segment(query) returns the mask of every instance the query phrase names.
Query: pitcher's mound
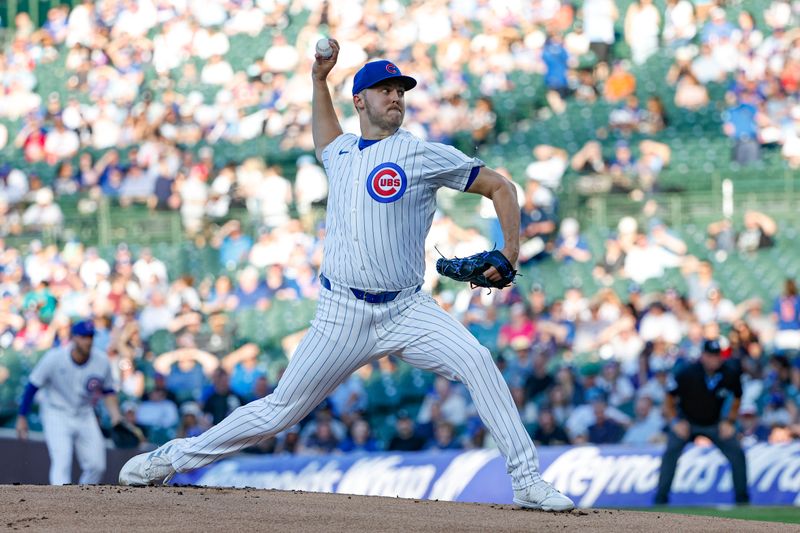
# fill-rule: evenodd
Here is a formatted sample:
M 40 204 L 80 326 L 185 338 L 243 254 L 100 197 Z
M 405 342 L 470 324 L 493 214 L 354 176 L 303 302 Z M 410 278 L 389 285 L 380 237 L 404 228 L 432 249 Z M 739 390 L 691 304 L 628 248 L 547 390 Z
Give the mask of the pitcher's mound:
M 6 486 L 0 486 L 0 523 L 7 531 L 27 529 L 35 531 L 221 531 L 231 533 L 240 531 L 321 532 L 325 533 L 437 531 L 445 532 L 554 531 L 586 530 L 594 532 L 651 531 L 669 532 L 798 531 L 789 525 L 662 513 L 609 510 L 579 510 L 559 514 L 521 510 L 509 505 L 470 504 L 407 499 L 249 489 L 218 489 L 187 487 L 158 487 L 136 488 L 109 486 Z

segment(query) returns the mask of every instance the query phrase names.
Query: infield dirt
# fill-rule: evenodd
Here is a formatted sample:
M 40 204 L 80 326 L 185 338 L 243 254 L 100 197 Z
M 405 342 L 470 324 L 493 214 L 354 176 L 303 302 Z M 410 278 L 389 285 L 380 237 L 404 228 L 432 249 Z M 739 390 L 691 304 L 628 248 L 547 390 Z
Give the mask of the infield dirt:
M 800 527 L 791 525 L 650 512 L 638 512 L 607 509 L 589 509 L 557 514 L 523 510 L 507 505 L 470 504 L 407 499 L 249 489 L 219 489 L 188 487 L 158 487 L 134 488 L 111 486 L 68 486 L 64 487 L 5 485 L 0 487 L 0 526 L 9 531 L 17 530 L 70 532 L 75 531 L 208 531 L 221 530 L 225 533 L 244 531 L 315 532 L 398 532 L 421 531 L 450 532 L 560 531 L 625 532 L 657 531 L 678 532 L 800 531 Z

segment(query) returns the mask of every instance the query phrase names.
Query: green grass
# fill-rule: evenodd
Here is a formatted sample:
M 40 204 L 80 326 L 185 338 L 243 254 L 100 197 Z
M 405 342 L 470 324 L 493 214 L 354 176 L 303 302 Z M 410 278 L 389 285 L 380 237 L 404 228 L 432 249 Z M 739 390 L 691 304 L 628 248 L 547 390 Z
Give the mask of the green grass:
M 759 506 L 737 507 L 679 507 L 657 506 L 644 509 L 635 509 L 653 512 L 664 512 L 682 514 L 709 516 L 727 518 L 800 524 L 800 507 L 781 507 Z

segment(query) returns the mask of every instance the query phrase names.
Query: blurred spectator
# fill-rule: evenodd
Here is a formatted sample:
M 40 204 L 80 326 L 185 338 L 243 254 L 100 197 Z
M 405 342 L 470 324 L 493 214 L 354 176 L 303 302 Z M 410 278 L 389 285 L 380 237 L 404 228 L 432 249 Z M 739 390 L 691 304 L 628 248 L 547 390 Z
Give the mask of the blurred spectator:
M 287 179 L 280 175 L 277 167 L 266 167 L 258 189 L 257 198 L 258 206 L 257 213 L 263 221 L 263 224 L 270 228 L 274 228 L 283 224 L 289 219 L 288 211 L 293 199 L 292 188 L 291 184 Z
M 0 168 L 0 198 L 4 199 L 8 204 L 13 205 L 21 202 L 29 190 L 29 185 L 27 175 L 20 170 L 14 169 L 9 163 L 4 163 Z
M 702 42 L 713 44 L 730 39 L 734 31 L 734 27 L 726 19 L 726 14 L 724 9 L 718 6 L 711 9 L 710 16 L 710 21 L 705 24 L 702 30 L 701 35 Z
M 141 326 L 141 335 L 144 340 L 149 339 L 152 334 L 159 330 L 168 329 L 171 322 L 174 317 L 174 314 L 167 304 L 164 294 L 159 290 L 153 290 L 150 294 L 148 303 L 142 309 L 137 320 Z
M 360 374 L 357 372 L 352 374 L 341 384 L 334 391 L 329 398 L 333 413 L 340 419 L 346 421 L 352 421 L 358 414 L 367 410 L 368 400 L 363 379 Z
M 447 450 L 458 449 L 461 447 L 455 437 L 455 430 L 453 424 L 445 421 L 440 421 L 435 425 L 432 439 L 428 442 L 427 447 L 428 450 Z
M 481 97 L 476 101 L 474 110 L 470 114 L 470 128 L 472 145 L 478 148 L 492 140 L 494 136 L 497 118 L 492 101 L 489 97 Z
M 215 235 L 211 245 L 219 248 L 220 264 L 225 268 L 231 270 L 235 270 L 240 263 L 244 263 L 253 245 L 252 239 L 243 233 L 240 221 L 235 219 L 229 221 L 222 226 Z
M 741 165 L 747 165 L 761 159 L 760 146 L 757 136 L 757 127 L 756 123 L 758 110 L 754 95 L 749 92 L 743 92 L 738 97 L 730 91 L 725 97 L 728 108 L 723 114 L 724 132 L 727 136 L 732 138 L 734 142 L 731 159 Z
M 157 387 L 149 392 L 144 401 L 141 402 L 137 411 L 136 419 L 137 423 L 149 429 L 167 429 L 175 427 L 179 422 L 179 413 L 176 404 L 171 400 L 168 397 L 166 388 Z
M 660 14 L 652 0 L 637 0 L 629 5 L 625 15 L 624 24 L 625 41 L 630 46 L 633 62 L 638 65 L 642 64 L 657 51 L 659 43 L 659 34 L 661 22 Z
M 327 198 L 328 190 L 327 178 L 322 168 L 316 164 L 312 156 L 305 155 L 297 159 L 297 173 L 294 182 L 294 193 L 297 209 L 306 231 L 312 231 L 315 221 L 313 209 L 316 205 L 320 205 Z
M 284 274 L 284 268 L 280 265 L 274 264 L 267 267 L 266 277 L 264 283 L 267 293 L 267 297 L 271 300 L 297 300 L 301 298 L 301 289 L 293 279 L 287 278 Z
M 433 390 L 426 395 L 417 417 L 417 423 L 422 424 L 429 424 L 434 423 L 441 419 L 455 426 L 464 424 L 467 418 L 467 401 L 451 382 L 442 376 L 437 376 L 434 382 Z
M 727 254 L 737 250 L 743 253 L 753 253 L 761 249 L 772 247 L 775 242 L 774 238 L 777 231 L 777 225 L 773 219 L 766 214 L 750 210 L 744 213 L 744 228 L 736 234 L 732 221 L 727 219 L 710 223 L 707 230 L 709 237 L 708 245 L 710 249 L 717 251 L 717 258 L 725 260 Z
M 593 444 L 615 444 L 620 442 L 625 434 L 625 430 L 624 426 L 612 418 L 608 418 L 606 414 L 607 407 L 605 397 L 601 394 L 591 397 L 590 401 L 594 416 L 594 421 L 587 429 L 587 441 Z
M 538 416 L 536 428 L 532 436 L 534 442 L 537 446 L 570 445 L 570 440 L 563 427 L 556 423 L 553 413 L 547 409 L 541 409 Z
M 544 355 L 538 354 L 532 358 L 532 370 L 525 383 L 525 394 L 528 399 L 538 403 L 541 399 L 555 383 L 552 373 L 547 369 L 547 360 Z
M 570 167 L 582 176 L 576 184 L 579 191 L 583 194 L 591 195 L 592 194 L 608 192 L 611 188 L 611 179 L 606 175 L 608 170 L 607 162 L 603 159 L 602 146 L 598 141 L 593 140 L 588 142 L 572 156 L 570 163 Z
M 666 4 L 662 37 L 666 45 L 673 47 L 678 47 L 688 44 L 694 37 L 696 33 L 696 29 L 693 6 L 691 1 L 687 0 L 667 0 Z
M 301 452 L 307 454 L 327 454 L 331 453 L 339 447 L 339 441 L 332 432 L 330 420 L 322 420 L 317 423 L 314 430 L 306 439 L 301 442 Z
M 395 434 L 391 439 L 387 448 L 388 451 L 419 451 L 423 449 L 426 442 L 424 437 L 416 434 L 414 422 L 405 412 L 401 412 L 398 416 L 395 426 Z
M 378 451 L 378 443 L 371 437 L 369 424 L 363 419 L 354 421 L 351 427 L 349 436 L 345 440 L 340 443 L 339 448 L 342 452 L 348 453 L 353 452 L 371 452 Z
M 760 421 L 757 408 L 753 405 L 743 405 L 740 409 L 739 416 L 739 420 L 742 443 L 744 446 L 753 445 L 759 442 L 766 442 L 769 437 L 769 428 L 763 425 Z
M 605 99 L 610 103 L 620 102 L 635 92 L 637 83 L 635 78 L 623 61 L 616 61 L 608 78 L 605 83 L 603 94 Z
M 230 385 L 230 377 L 227 371 L 222 368 L 218 368 L 213 372 L 212 383 L 212 388 L 209 395 L 203 399 L 203 412 L 209 415 L 212 421 L 212 425 L 216 425 L 236 409 L 246 402 L 232 391 Z
M 22 215 L 22 222 L 26 229 L 36 231 L 42 231 L 46 230 L 59 231 L 63 222 L 63 214 L 59 205 L 54 202 L 54 196 L 52 190 L 45 187 L 36 191 L 35 196 L 35 203 L 29 206 Z
M 658 410 L 653 408 L 653 401 L 647 396 L 642 395 L 638 397 L 635 403 L 635 417 L 631 425 L 627 430 L 621 442 L 622 444 L 637 445 L 642 445 L 651 444 L 663 441 L 664 437 L 663 433 L 664 421 Z
M 676 86 L 674 102 L 677 107 L 687 109 L 691 111 L 696 111 L 708 105 L 710 100 L 708 92 L 705 86 L 701 84 L 692 71 L 688 71 L 679 77 Z
M 702 324 L 713 322 L 725 324 L 730 324 L 735 321 L 739 317 L 741 313 L 730 299 L 724 298 L 720 289 L 714 288 L 708 290 L 707 298 L 699 302 L 695 308 L 695 313 L 699 322 Z
M 647 98 L 646 106 L 638 123 L 638 131 L 643 134 L 652 135 L 656 134 L 664 129 L 668 124 L 668 119 L 664 105 L 661 99 L 658 96 L 652 95 Z
M 216 357 L 195 347 L 190 335 L 185 335 L 178 340 L 179 349 L 159 355 L 153 362 L 153 368 L 166 377 L 167 388 L 181 401 L 199 398 L 204 387 L 208 382 L 208 378 L 214 373 L 219 364 Z
M 774 243 L 775 236 L 777 232 L 777 225 L 773 219 L 766 214 L 751 210 L 744 213 L 744 228 L 737 236 L 736 247 L 741 252 L 748 253 L 752 253 L 760 249 L 772 247 Z
M 795 170 L 800 168 L 800 105 L 796 105 L 791 108 L 790 115 L 790 121 L 786 121 L 782 124 L 781 141 L 782 146 L 781 153 L 786 160 L 790 168 Z
M 588 244 L 580 235 L 578 221 L 573 218 L 567 218 L 561 221 L 559 236 L 556 240 L 553 256 L 557 260 L 568 264 L 573 262 L 584 263 L 590 261 L 592 257 Z
M 258 271 L 253 267 L 249 266 L 240 271 L 238 279 L 238 285 L 230 300 L 230 304 L 233 308 L 246 309 L 254 309 L 264 310 L 269 307 L 269 293 L 265 284 L 259 278 Z
M 260 350 L 256 344 L 248 343 L 235 350 L 223 356 L 216 352 L 217 357 L 222 357 L 221 366 L 230 377 L 229 385 L 232 392 L 245 403 L 256 399 L 256 385 L 260 379 L 266 378 L 266 371 L 260 363 L 258 358 Z M 214 318 L 216 326 L 212 335 L 220 335 L 220 330 L 224 325 L 219 318 Z M 231 343 L 220 340 L 220 348 L 228 346 L 232 347 Z M 222 314 L 218 314 L 214 317 L 226 317 Z
M 178 429 L 176 435 L 177 438 L 185 438 L 194 437 L 200 435 L 209 427 L 205 418 L 203 412 L 197 402 L 189 401 L 181 405 L 179 410 L 181 417 Z
M 775 301 L 773 309 L 773 319 L 777 324 L 777 331 L 774 339 L 775 347 L 781 350 L 800 350 L 800 297 L 794 279 L 786 279 L 784 285 L 784 291 Z
M 137 422 L 137 416 L 138 406 L 137 402 L 130 400 L 126 400 L 121 403 L 120 408 L 120 412 L 125 422 L 142 431 L 142 436 L 147 429 L 143 427 Z M 138 438 L 132 435 L 128 437 L 124 438 L 124 442 L 115 442 L 115 446 L 121 448 L 141 448 L 147 445 L 146 441 L 143 442 Z
M 546 145 L 537 145 L 533 150 L 533 154 L 536 160 L 528 165 L 525 173 L 529 180 L 535 181 L 552 191 L 560 188 L 562 178 L 567 168 L 568 162 L 568 155 L 566 151 L 557 147 Z M 547 204 L 551 204 L 552 198 Z
M 573 443 L 584 443 L 589 441 L 589 428 L 597 423 L 597 411 L 602 411 L 602 419 L 600 425 L 595 428 L 596 438 L 615 437 L 619 434 L 619 438 L 616 442 L 624 435 L 624 425 L 629 423 L 629 417 L 616 408 L 607 405 L 605 394 L 600 388 L 591 388 L 587 392 L 584 404 L 577 405 L 572 411 L 565 423 L 565 427 Z M 615 423 L 611 423 L 612 418 Z
M 559 114 L 564 112 L 566 105 L 564 100 L 569 94 L 569 90 L 567 76 L 569 55 L 563 44 L 563 39 L 560 33 L 555 32 L 551 32 L 546 41 L 542 51 L 542 60 L 546 67 L 544 79 L 547 90 L 547 100 L 550 107 L 555 113 Z
M 654 302 L 649 308 L 647 312 L 641 320 L 639 330 L 641 337 L 644 341 L 651 341 L 660 338 L 671 344 L 677 344 L 682 338 L 681 326 L 674 314 L 666 309 L 663 303 L 659 302 Z
M 524 203 L 521 209 L 521 221 L 520 225 L 521 235 L 520 255 L 519 257 L 520 263 L 524 264 L 534 259 L 540 258 L 552 236 L 556 228 L 555 216 L 549 206 L 542 205 L 542 196 L 535 193 L 538 189 L 538 185 L 531 185 L 532 180 L 526 190 Z
M 66 129 L 63 122 L 59 117 L 54 120 L 54 126 L 52 130 L 48 132 L 43 146 L 45 159 L 48 164 L 52 165 L 64 159 L 71 158 L 76 155 L 80 146 L 79 136 L 73 131 Z
M 527 342 L 529 348 L 537 332 L 536 329 L 536 324 L 531 318 L 528 310 L 524 304 L 520 302 L 511 306 L 508 322 L 500 327 L 497 343 L 498 348 L 501 350 L 512 345 L 515 340 L 522 339 Z
M 622 409 L 629 405 L 633 400 L 634 394 L 634 388 L 629 377 L 621 372 L 621 365 L 616 361 L 612 360 L 605 363 L 598 381 L 598 386 L 605 392 L 605 396 L 609 405 Z
M 638 233 L 632 246 L 627 250 L 624 263 L 624 271 L 627 277 L 636 283 L 641 284 L 653 278 L 659 278 L 663 276 L 665 268 L 674 268 L 680 265 L 680 257 L 674 254 L 660 246 L 649 241 L 646 235 Z
M 597 60 L 596 74 L 599 79 L 605 79 L 608 74 L 608 65 L 612 57 L 612 47 L 615 41 L 615 22 L 620 16 L 615 2 L 611 0 L 587 0 L 583 5 L 580 13 L 583 21 L 583 28 L 590 42 L 590 48 Z

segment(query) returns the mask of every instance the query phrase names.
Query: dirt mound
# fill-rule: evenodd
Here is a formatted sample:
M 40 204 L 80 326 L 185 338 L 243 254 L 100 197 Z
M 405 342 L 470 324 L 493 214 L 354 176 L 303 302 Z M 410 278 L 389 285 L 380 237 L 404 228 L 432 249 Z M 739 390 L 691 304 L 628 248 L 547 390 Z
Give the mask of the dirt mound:
M 713 531 L 797 531 L 798 528 L 780 524 L 668 514 L 611 510 L 580 510 L 559 514 L 522 510 L 506 505 L 472 504 L 391 498 L 249 489 L 216 489 L 188 487 L 162 487 L 132 488 L 112 486 L 71 486 L 61 487 L 0 485 L 0 525 L 9 530 L 64 531 L 165 531 L 222 530 L 226 533 L 241 531 L 334 532 L 379 531 L 383 532 L 432 531 L 453 532 L 581 530 L 597 532 L 686 531 L 708 532 Z

